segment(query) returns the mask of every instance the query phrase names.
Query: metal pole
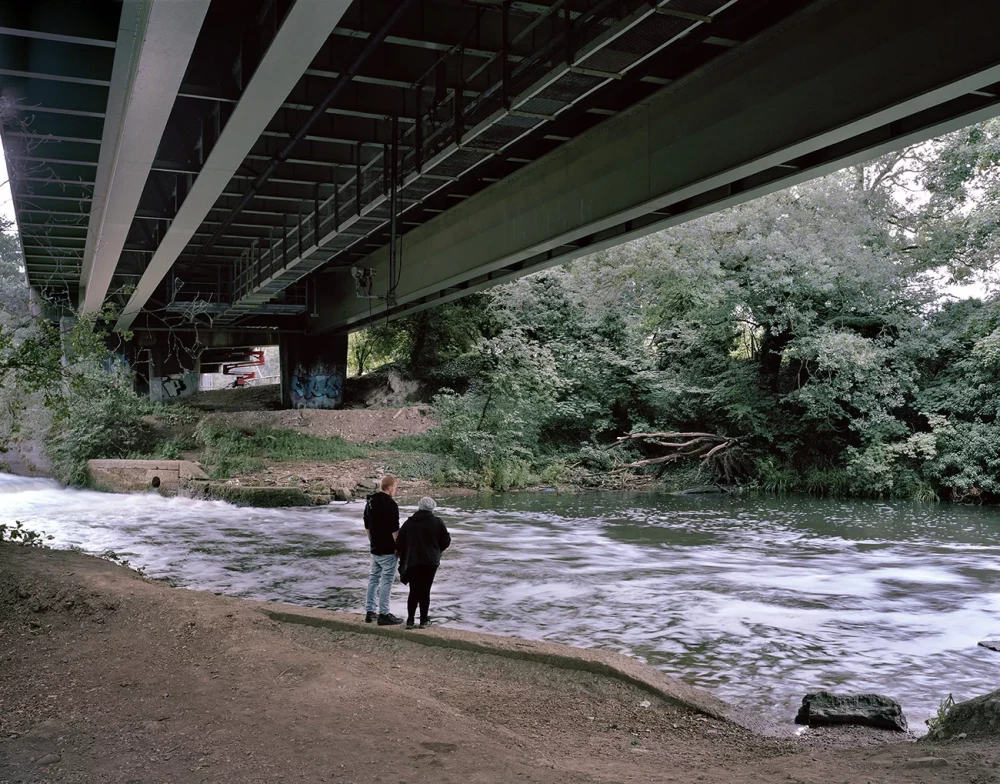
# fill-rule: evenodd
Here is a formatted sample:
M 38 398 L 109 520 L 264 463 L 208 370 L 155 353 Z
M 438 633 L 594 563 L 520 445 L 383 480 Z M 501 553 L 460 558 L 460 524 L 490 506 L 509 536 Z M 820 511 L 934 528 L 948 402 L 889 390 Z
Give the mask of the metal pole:
M 423 83 L 417 85 L 416 94 L 416 108 L 415 113 L 416 123 L 414 131 L 415 149 L 415 169 L 418 174 L 422 172 L 423 135 L 422 118 L 422 108 L 421 110 Z
M 572 33 L 572 23 L 569 5 L 567 4 L 563 6 L 563 12 L 565 28 L 566 58 L 567 65 L 572 66 L 574 61 L 575 53 L 573 48 Z
M 383 147 L 383 197 L 389 194 L 389 169 L 390 145 L 386 144 Z
M 337 166 L 333 165 L 333 181 L 334 191 L 333 195 L 334 215 L 335 231 L 339 231 L 340 226 L 339 209 L 339 187 Z
M 393 295 L 396 285 L 397 225 L 398 161 L 398 116 L 394 115 L 392 119 L 392 149 L 391 172 L 390 207 L 390 268 L 389 295 Z
M 314 211 L 314 243 L 318 248 L 320 241 L 320 229 L 321 225 L 320 212 L 319 183 L 315 182 L 313 191 Z
M 510 83 L 509 48 L 510 44 L 509 35 L 509 20 L 510 0 L 504 0 L 502 11 L 502 48 L 501 52 L 502 64 L 502 105 L 505 110 L 509 111 L 511 106 L 510 97 Z
M 359 141 L 356 146 L 356 211 L 358 216 L 361 216 L 362 204 L 362 172 L 361 159 L 362 145 Z
M 459 82 L 455 89 L 455 94 L 454 99 L 455 103 L 454 110 L 454 118 L 455 126 L 454 130 L 455 136 L 455 144 L 460 147 L 464 128 L 463 109 L 464 87 L 460 77 Z

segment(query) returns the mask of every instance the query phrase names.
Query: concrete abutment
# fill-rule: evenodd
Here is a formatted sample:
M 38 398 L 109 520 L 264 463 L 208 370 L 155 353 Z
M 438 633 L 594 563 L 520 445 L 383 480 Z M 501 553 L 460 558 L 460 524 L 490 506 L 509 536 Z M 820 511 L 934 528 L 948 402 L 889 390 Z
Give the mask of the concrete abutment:
M 342 407 L 347 366 L 348 339 L 346 334 L 330 335 L 282 335 L 280 342 L 280 366 L 281 400 L 283 408 L 335 409 Z

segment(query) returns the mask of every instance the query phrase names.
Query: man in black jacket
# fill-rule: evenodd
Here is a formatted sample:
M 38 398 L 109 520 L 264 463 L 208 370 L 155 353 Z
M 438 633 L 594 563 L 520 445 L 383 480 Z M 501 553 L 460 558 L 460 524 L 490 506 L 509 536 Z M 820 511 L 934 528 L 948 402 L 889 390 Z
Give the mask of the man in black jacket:
M 396 554 L 396 539 L 400 529 L 398 504 L 392 498 L 398 486 L 396 478 L 387 474 L 381 481 L 381 491 L 369 497 L 364 513 L 364 522 L 370 542 L 371 568 L 366 598 L 366 624 L 376 620 L 379 625 L 399 625 L 403 620 L 390 613 L 390 593 L 398 561 Z M 376 591 L 378 600 L 378 612 L 376 616 Z
M 416 608 L 420 607 L 420 628 L 425 627 L 429 622 L 429 595 L 436 572 L 439 566 L 442 552 L 448 548 L 451 542 L 451 537 L 443 521 L 433 513 L 436 503 L 431 497 L 420 499 L 417 512 L 405 522 L 399 532 L 396 543 L 401 563 L 401 571 L 409 585 L 407 629 L 413 628 Z

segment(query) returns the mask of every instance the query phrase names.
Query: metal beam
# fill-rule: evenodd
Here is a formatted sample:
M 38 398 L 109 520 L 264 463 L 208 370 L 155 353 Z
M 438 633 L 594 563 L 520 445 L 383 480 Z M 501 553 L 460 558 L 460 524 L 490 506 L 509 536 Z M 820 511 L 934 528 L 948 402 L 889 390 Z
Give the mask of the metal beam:
M 34 39 L 89 46 L 109 48 L 115 48 L 115 41 L 109 40 L 67 35 L 9 27 L 0 27 L 0 35 L 30 38 Z
M 173 265 L 218 199 L 277 110 L 306 70 L 350 5 L 350 0 L 297 0 L 288 12 L 207 159 L 139 282 L 116 326 L 119 331 L 126 330 Z
M 49 73 L 38 71 L 25 71 L 6 68 L 0 68 L 0 76 L 19 78 L 36 79 L 44 81 L 52 81 L 71 84 L 79 84 L 100 87 L 108 87 L 110 83 L 109 80 L 95 79 L 71 75 Z
M 80 285 L 83 313 L 92 313 L 102 308 L 173 105 L 211 0 L 189 0 L 183 3 L 155 3 L 150 0 L 124 0 L 102 139 Z
M 406 266 L 389 318 L 459 296 L 452 288 L 474 291 L 605 248 L 999 114 L 1000 98 L 972 94 L 1000 81 L 1000 54 L 993 31 L 1000 27 L 1000 5 L 983 6 L 978 0 L 957 0 L 944 9 L 936 0 L 884 0 L 875 6 L 866 0 L 822 0 L 755 39 L 721 56 L 712 68 L 703 68 L 456 206 L 404 236 Z M 368 322 L 370 305 L 333 277 L 326 293 L 320 285 L 318 331 L 351 329 Z M 383 248 L 357 263 L 386 279 L 388 250 Z M 933 60 L 915 61 L 910 52 L 935 51 Z M 373 310 L 376 318 L 386 317 L 385 306 Z

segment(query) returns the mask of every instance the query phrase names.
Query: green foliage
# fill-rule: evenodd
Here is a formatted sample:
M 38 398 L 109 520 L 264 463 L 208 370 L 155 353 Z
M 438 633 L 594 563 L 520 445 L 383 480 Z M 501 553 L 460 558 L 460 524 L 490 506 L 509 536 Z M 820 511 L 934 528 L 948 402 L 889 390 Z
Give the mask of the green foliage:
M 795 471 L 789 466 L 782 463 L 779 458 L 771 455 L 756 459 L 753 486 L 757 489 L 770 494 L 783 494 L 798 489 L 798 477 Z
M 701 482 L 744 483 L 765 492 L 990 502 L 1000 500 L 1000 298 L 950 303 L 942 299 L 941 280 L 962 281 L 993 274 L 1000 254 L 1000 121 L 995 120 L 709 216 L 567 265 L 351 335 L 351 371 L 359 375 L 387 363 L 410 370 L 434 396 L 437 431 L 395 440 L 392 471 L 501 490 L 560 479 L 570 471 L 608 472 L 616 459 L 602 448 L 624 434 L 642 432 L 706 432 L 736 439 L 736 444 L 703 463 L 666 466 L 664 484 L 689 480 L 692 471 Z M 24 291 L 0 303 L 0 372 L 7 387 L 0 418 L 15 427 L 26 392 L 42 395 L 56 415 L 49 447 L 65 476 L 76 481 L 86 456 L 113 456 L 144 447 L 143 405 L 129 400 L 127 374 L 116 375 L 106 330 L 109 313 L 68 323 L 28 318 Z M 250 470 L 262 460 L 340 460 L 365 453 L 357 446 L 280 431 L 245 433 L 202 426 L 197 436 L 215 476 Z M 0 242 L 0 284 L 19 275 L 16 247 Z M 630 461 L 664 454 L 653 444 L 628 446 Z M 156 454 L 179 455 L 188 445 L 170 440 Z
M 470 355 L 480 336 L 492 332 L 487 307 L 488 295 L 476 294 L 389 323 L 377 323 L 350 336 L 348 366 L 350 375 L 362 375 L 391 362 L 406 368 L 410 375 L 423 380 L 438 381 L 443 386 L 463 375 L 462 361 L 475 360 Z
M 937 282 L 943 268 L 986 266 L 992 239 L 981 233 L 975 253 L 957 242 L 974 223 L 985 230 L 1000 198 L 1000 124 L 992 122 L 975 131 L 944 138 L 936 146 L 912 149 L 715 214 L 557 269 L 533 275 L 488 292 L 479 326 L 479 343 L 466 352 L 466 383 L 435 398 L 435 413 L 442 424 L 432 452 L 445 452 L 487 486 L 508 487 L 535 480 L 552 459 L 576 463 L 584 470 L 607 472 L 615 459 L 600 447 L 625 433 L 645 431 L 709 432 L 738 438 L 739 444 L 700 466 L 702 481 L 745 482 L 767 493 L 806 492 L 818 495 L 975 500 L 1000 496 L 1000 323 L 997 303 L 942 305 Z M 927 203 L 897 196 L 915 181 L 925 183 L 949 222 L 947 238 L 935 228 Z M 649 446 L 635 448 L 634 460 L 663 453 Z
M 150 402 L 134 395 L 128 386 L 129 379 L 122 374 L 118 384 L 109 384 L 107 379 L 95 374 L 87 374 L 79 377 L 51 404 L 54 411 L 53 419 L 45 438 L 46 450 L 52 461 L 55 474 L 64 483 L 83 486 L 87 482 L 86 461 L 97 458 L 124 458 L 146 450 L 150 442 L 150 428 L 145 418 L 154 409 Z
M 264 461 L 302 461 L 335 462 L 366 457 L 370 453 L 366 448 L 346 441 L 340 437 L 324 438 L 300 434 L 291 430 L 267 428 L 261 428 L 249 433 L 236 428 L 221 427 L 203 419 L 196 429 L 195 438 L 204 450 L 202 461 L 206 471 L 212 478 L 227 478 L 237 474 L 252 472 L 262 466 Z
M 162 441 L 158 443 L 153 451 L 147 456 L 154 459 L 173 460 L 182 459 L 184 453 L 191 451 L 195 447 L 194 443 L 183 438 L 175 438 Z
M 565 460 L 554 460 L 541 468 L 537 478 L 540 483 L 548 485 L 561 483 L 567 480 L 569 476 L 569 470 Z
M 348 368 L 350 375 L 359 376 L 395 361 L 407 350 L 408 337 L 405 331 L 399 327 L 397 322 L 386 324 L 377 324 L 349 335 Z
M 4 523 L 0 523 L 0 542 L 9 542 L 25 546 L 36 547 L 45 546 L 44 542 L 48 540 L 53 540 L 53 536 L 25 528 L 21 521 L 15 521 L 13 526 Z
M 148 401 L 141 400 L 131 393 L 131 375 L 111 346 L 129 336 L 112 337 L 109 328 L 116 316 L 111 305 L 86 316 L 78 316 L 64 303 L 37 298 L 34 310 L 23 276 L 23 265 L 15 235 L 8 234 L 9 224 L 0 221 L 0 406 L 4 414 L 0 423 L 0 452 L 19 438 L 21 424 L 29 418 L 27 408 L 41 403 L 49 415 L 43 441 L 57 477 L 70 484 L 85 484 L 87 459 L 124 457 L 149 447 L 149 429 L 143 418 L 153 410 Z
M 933 733 L 933 731 L 943 726 L 951 711 L 956 704 L 953 695 L 949 694 L 948 696 L 940 701 L 936 715 L 925 720 L 930 732 Z

